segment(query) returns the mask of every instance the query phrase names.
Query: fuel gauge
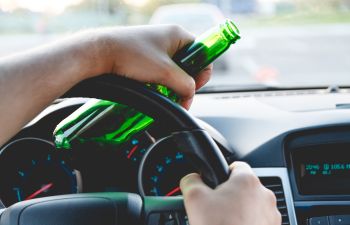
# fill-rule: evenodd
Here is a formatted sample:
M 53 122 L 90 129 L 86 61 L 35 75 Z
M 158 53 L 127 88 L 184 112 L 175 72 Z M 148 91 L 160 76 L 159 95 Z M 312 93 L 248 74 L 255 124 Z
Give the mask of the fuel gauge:
M 147 132 L 143 132 L 143 133 L 136 135 L 124 146 L 123 147 L 124 154 L 127 159 L 134 163 L 140 163 L 140 162 L 147 150 L 149 146 L 153 144 L 154 143 L 154 139 Z

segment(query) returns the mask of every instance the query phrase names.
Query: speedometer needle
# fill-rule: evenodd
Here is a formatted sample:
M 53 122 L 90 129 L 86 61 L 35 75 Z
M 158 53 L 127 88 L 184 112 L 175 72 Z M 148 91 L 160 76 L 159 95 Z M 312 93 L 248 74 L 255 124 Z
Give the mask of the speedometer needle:
M 25 199 L 25 200 L 29 200 L 34 198 L 40 194 L 50 189 L 53 185 L 53 183 L 48 183 L 50 184 L 47 184 L 41 187 L 40 189 L 36 191 Z
M 180 187 L 177 187 L 175 188 L 166 194 L 166 196 L 171 196 L 180 191 Z
M 138 147 L 136 144 L 130 151 L 128 155 L 127 156 L 128 159 L 132 158 L 131 157 L 137 149 Z

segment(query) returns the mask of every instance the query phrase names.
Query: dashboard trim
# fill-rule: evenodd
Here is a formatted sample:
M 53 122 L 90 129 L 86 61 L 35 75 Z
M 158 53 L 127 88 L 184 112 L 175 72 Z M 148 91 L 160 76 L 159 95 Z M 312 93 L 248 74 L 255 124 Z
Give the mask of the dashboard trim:
M 295 203 L 294 201 L 295 207 L 302 207 L 319 206 L 350 206 L 350 201 L 296 201 Z
M 296 213 L 295 212 L 293 197 L 289 180 L 288 172 L 287 168 L 281 167 L 277 167 L 275 168 L 253 168 L 253 170 L 258 177 L 268 177 L 275 176 L 280 178 L 282 182 L 283 189 L 284 191 L 286 204 L 287 206 L 289 219 L 290 221 L 290 225 L 297 225 Z

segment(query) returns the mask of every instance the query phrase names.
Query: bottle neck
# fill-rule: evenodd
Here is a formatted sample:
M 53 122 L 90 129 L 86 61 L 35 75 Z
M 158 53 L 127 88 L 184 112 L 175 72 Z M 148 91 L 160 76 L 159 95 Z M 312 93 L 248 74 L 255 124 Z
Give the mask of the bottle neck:
M 223 24 L 222 25 L 222 33 L 224 34 L 225 38 L 231 42 L 231 44 L 235 43 L 236 41 L 240 39 L 239 31 L 238 29 L 232 21 L 228 20 L 225 20 L 227 21 Z

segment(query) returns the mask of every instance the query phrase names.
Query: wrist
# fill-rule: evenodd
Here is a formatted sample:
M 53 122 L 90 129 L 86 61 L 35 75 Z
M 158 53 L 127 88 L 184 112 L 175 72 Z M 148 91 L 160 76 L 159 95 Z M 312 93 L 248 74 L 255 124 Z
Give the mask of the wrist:
M 117 56 L 117 51 L 115 49 L 116 44 L 114 42 L 109 36 L 109 32 L 107 32 L 103 29 L 104 30 L 98 30 L 88 31 L 88 34 L 82 34 L 82 38 L 86 38 L 83 42 L 81 47 L 82 53 L 82 65 L 83 71 L 82 75 L 84 79 L 108 73 L 112 73 L 115 67 L 114 63 Z
M 99 30 L 92 30 L 88 31 L 82 32 L 73 36 L 67 40 L 65 46 L 67 46 L 68 53 L 63 54 L 67 56 L 65 60 L 72 60 L 70 69 L 73 69 L 74 73 L 73 75 L 77 82 L 112 71 L 113 66 L 108 56 L 110 47 L 107 46 L 110 45 L 108 40 L 103 33 Z

